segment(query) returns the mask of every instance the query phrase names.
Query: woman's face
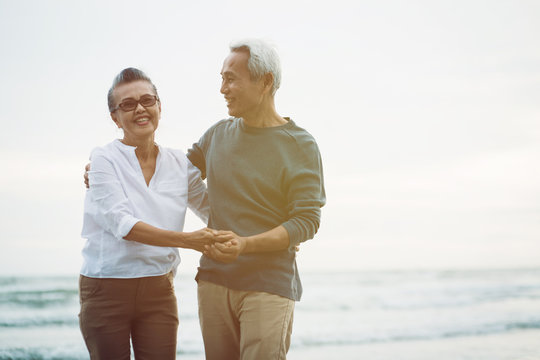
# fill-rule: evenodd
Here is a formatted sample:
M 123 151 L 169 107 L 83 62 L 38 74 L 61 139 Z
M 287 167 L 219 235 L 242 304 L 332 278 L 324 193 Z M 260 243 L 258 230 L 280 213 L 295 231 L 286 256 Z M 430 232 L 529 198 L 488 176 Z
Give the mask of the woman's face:
M 153 136 L 158 126 L 161 113 L 161 105 L 158 100 L 154 105 L 145 107 L 138 103 L 135 109 L 130 111 L 125 111 L 120 108 L 111 113 L 111 117 L 118 127 L 123 129 L 124 135 L 123 142 L 128 145 L 136 145 L 143 141 L 151 139 L 153 142 Z M 113 94 L 116 106 L 121 103 L 129 99 L 139 100 L 144 96 L 158 96 L 154 92 L 153 87 L 148 81 L 142 80 L 119 85 L 114 89 Z

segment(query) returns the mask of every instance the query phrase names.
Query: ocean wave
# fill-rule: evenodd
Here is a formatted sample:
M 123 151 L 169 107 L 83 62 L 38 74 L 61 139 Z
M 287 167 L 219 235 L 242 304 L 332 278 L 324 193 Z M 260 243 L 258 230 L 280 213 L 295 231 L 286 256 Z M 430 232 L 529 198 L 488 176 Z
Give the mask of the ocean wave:
M 400 311 L 438 309 L 440 310 L 455 309 L 516 301 L 540 301 L 540 272 L 536 270 L 511 270 L 507 271 L 429 271 L 379 272 L 359 272 L 351 274 L 318 274 L 314 277 L 311 273 L 302 278 L 305 290 L 304 296 L 318 299 L 301 309 L 307 312 L 334 311 L 343 312 L 371 309 L 396 310 Z
M 0 328 L 22 328 L 35 327 L 58 326 L 78 326 L 78 317 L 74 317 L 54 318 L 24 318 L 2 319 L 0 321 Z
M 61 306 L 66 303 L 71 302 L 78 297 L 78 290 L 74 289 L 53 289 L 49 290 L 26 290 L 8 291 L 0 292 L 0 307 L 4 304 L 9 304 L 13 306 L 22 306 L 34 308 L 41 308 L 49 306 Z
M 48 347 L 11 348 L 0 349 L 0 360 L 88 360 L 88 353 L 84 345 L 78 346 L 73 346 L 73 345 L 67 348 Z M 176 355 L 182 359 L 182 355 L 203 355 L 202 351 L 198 350 L 186 351 L 182 351 L 178 350 Z
M 0 349 L 0 360 L 54 360 L 58 359 L 67 360 L 80 360 L 87 359 L 88 355 L 82 352 L 77 355 L 62 353 L 58 354 L 58 350 L 54 348 L 15 348 L 13 349 Z
M 324 311 L 350 312 L 360 308 L 365 309 L 404 310 L 462 308 L 470 306 L 518 300 L 540 300 L 540 270 L 518 270 L 494 271 L 447 271 L 359 272 L 348 274 L 306 274 L 303 278 L 305 297 L 309 296 L 320 300 L 303 307 L 303 311 L 319 312 Z M 64 306 L 70 303 L 78 302 L 78 294 L 77 279 L 72 277 L 50 277 L 38 278 L 0 277 L 0 309 L 4 307 L 21 308 L 42 308 Z M 183 293 L 178 291 L 179 302 L 183 300 Z M 347 292 L 347 296 L 340 296 L 344 288 Z
M 306 274 L 302 276 L 305 290 L 303 300 L 296 305 L 293 341 L 294 346 L 333 346 L 402 341 L 431 340 L 459 337 L 478 336 L 540 328 L 540 271 L 517 271 L 443 272 L 355 272 L 339 274 Z M 58 334 L 42 340 L 45 345 L 57 345 L 63 334 L 72 333 L 79 339 L 78 319 L 79 305 L 76 278 L 0 278 L 0 330 L 5 334 L 12 334 L 12 340 L 0 339 L 0 359 L 51 359 L 50 352 L 32 349 L 37 343 L 29 343 L 29 348 L 20 350 L 22 355 L 6 355 L 1 348 L 17 346 L 13 340 L 32 338 L 25 334 L 40 335 L 45 333 Z M 191 280 L 176 279 L 180 286 L 176 286 L 179 303 L 180 329 L 183 339 L 199 339 L 200 331 L 197 319 L 197 297 Z M 58 359 L 72 359 L 59 355 Z
M 0 349 L 0 360 L 79 360 L 84 360 L 88 359 L 88 352 L 84 346 L 75 346 L 73 345 L 66 348 L 50 347 L 9 348 L 4 349 Z M 201 348 L 199 347 L 190 350 L 188 349 L 177 349 L 176 356 L 182 358 L 183 355 L 204 355 Z
M 78 294 L 77 279 L 72 277 L 0 277 L 0 307 L 23 308 L 40 308 L 64 306 L 67 303 L 77 301 Z

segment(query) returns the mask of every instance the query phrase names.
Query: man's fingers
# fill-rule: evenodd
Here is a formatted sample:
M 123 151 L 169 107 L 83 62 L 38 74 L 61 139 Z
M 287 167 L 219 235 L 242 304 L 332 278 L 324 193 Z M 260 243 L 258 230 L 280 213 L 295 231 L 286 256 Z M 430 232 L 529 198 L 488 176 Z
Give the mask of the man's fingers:
M 221 262 L 228 263 L 232 262 L 236 260 L 236 251 L 232 244 L 227 245 L 227 244 L 216 243 L 214 244 L 205 246 L 204 254 L 209 257 L 213 259 Z
M 215 249 L 222 253 L 227 254 L 233 254 L 237 251 L 233 248 L 233 244 L 229 243 L 223 243 L 215 242 L 217 243 L 213 244 L 214 249 Z
M 229 241 L 234 239 L 234 236 L 231 234 L 220 234 L 222 235 L 217 235 L 215 239 L 216 241 L 221 243 Z

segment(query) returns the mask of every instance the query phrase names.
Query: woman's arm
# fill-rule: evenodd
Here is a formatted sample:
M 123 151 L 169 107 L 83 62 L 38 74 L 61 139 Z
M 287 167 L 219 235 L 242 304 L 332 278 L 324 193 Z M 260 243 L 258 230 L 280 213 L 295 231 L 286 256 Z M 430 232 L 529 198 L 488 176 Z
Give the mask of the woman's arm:
M 213 243 L 213 232 L 207 228 L 192 232 L 180 232 L 161 229 L 146 223 L 134 216 L 127 197 L 119 180 L 112 162 L 105 155 L 98 152 L 92 156 L 92 168 L 88 170 L 88 174 L 90 186 L 90 195 L 96 205 L 94 217 L 96 221 L 100 226 L 114 235 L 120 241 L 122 239 L 144 243 L 149 245 L 171 247 L 182 247 L 202 251 L 205 245 Z
M 205 246 L 214 243 L 214 233 L 212 229 L 205 228 L 192 232 L 180 232 L 161 229 L 140 221 L 139 220 L 132 228 L 127 235 L 123 237 L 126 240 L 135 241 L 149 245 L 168 247 L 178 247 L 196 250 L 201 252 L 204 251 Z

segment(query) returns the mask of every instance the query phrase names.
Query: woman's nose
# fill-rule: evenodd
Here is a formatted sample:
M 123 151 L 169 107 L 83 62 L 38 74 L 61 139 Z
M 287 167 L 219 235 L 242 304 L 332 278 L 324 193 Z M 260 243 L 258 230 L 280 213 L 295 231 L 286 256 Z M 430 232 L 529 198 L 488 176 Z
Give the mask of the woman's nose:
M 138 102 L 136 107 L 135 110 L 136 113 L 144 112 L 145 111 L 145 107 L 139 102 Z

